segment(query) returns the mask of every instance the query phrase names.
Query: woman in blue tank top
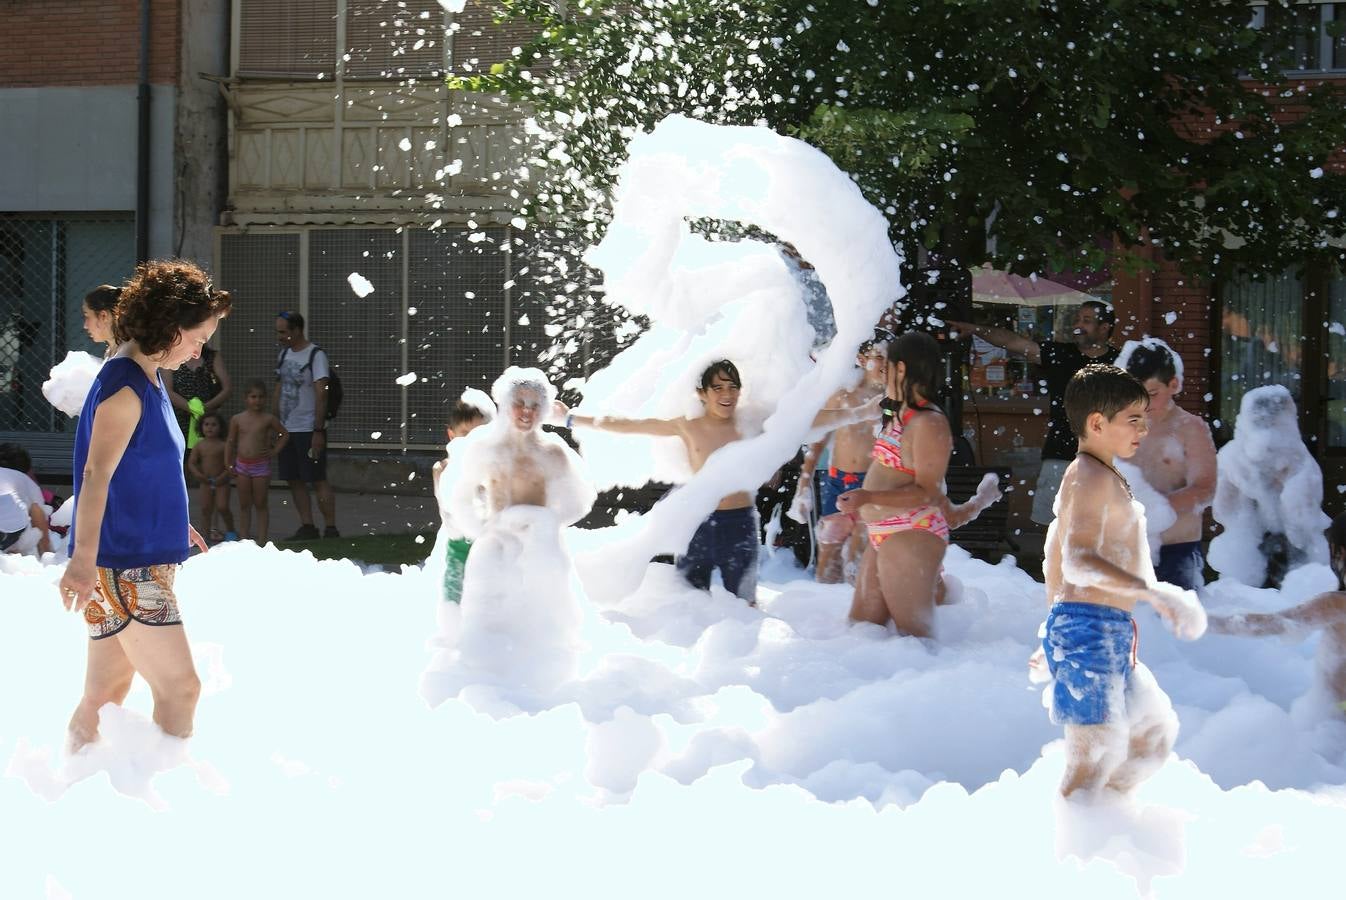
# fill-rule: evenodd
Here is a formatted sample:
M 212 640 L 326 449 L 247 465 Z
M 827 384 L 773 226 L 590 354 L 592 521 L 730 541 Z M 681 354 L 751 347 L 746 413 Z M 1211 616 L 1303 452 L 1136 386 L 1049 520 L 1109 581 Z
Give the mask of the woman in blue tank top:
M 70 722 L 72 749 L 97 739 L 98 711 L 106 702 L 121 704 L 137 671 L 150 685 L 154 699 L 154 721 L 169 735 L 188 737 L 200 688 L 172 589 L 176 570 L 194 544 L 205 552 L 206 544 L 189 523 L 187 495 L 182 467 L 183 439 L 159 373 L 198 356 L 232 305 L 228 293 L 214 290 L 207 275 L 192 263 L 153 261 L 139 265 L 133 278 L 123 287 L 114 314 L 114 334 L 120 346 L 95 378 L 78 420 L 74 453 L 74 520 L 69 536 L 70 559 L 60 585 L 65 607 L 82 612 L 90 635 L 85 693 Z

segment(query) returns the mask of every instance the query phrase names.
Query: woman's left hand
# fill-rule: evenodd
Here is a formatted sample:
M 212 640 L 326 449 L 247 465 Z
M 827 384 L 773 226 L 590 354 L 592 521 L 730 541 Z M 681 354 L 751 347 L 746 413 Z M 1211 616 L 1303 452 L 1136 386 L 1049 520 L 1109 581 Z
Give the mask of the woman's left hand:
M 838 510 L 858 518 L 860 507 L 870 501 L 870 491 L 860 488 L 842 494 L 837 498 L 836 503 Z
M 209 547 L 207 543 L 190 523 L 188 526 L 188 536 L 189 544 L 198 548 L 203 553 L 208 552 Z

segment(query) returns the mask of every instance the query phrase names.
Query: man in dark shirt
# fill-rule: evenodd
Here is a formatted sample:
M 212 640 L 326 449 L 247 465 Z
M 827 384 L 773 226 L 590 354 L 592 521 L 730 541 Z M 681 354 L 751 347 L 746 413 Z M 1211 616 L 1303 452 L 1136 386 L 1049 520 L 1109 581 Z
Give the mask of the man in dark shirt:
M 958 331 L 975 336 L 1025 358 L 1031 363 L 1041 367 L 1050 406 L 1049 419 L 1042 451 L 1042 466 L 1035 490 L 1032 519 L 1039 524 L 1048 525 L 1053 519 L 1052 509 L 1062 474 L 1077 452 L 1077 441 L 1064 413 L 1064 395 L 1066 386 L 1074 374 L 1089 363 L 1114 363 L 1120 351 L 1108 344 L 1115 321 L 1115 313 L 1109 305 L 1098 299 L 1082 303 L 1074 317 L 1071 342 L 1051 341 L 1039 342 L 1002 328 L 949 320 L 947 324 Z

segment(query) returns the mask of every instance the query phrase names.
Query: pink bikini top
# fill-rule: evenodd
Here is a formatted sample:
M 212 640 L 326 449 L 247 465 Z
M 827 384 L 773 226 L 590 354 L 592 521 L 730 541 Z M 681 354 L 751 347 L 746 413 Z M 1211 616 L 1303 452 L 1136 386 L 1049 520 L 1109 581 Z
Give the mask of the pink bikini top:
M 928 408 L 924 405 L 916 408 L 908 408 L 899 420 L 896 416 L 879 432 L 872 450 L 871 457 L 885 467 L 915 475 L 915 471 L 904 465 L 901 452 L 901 443 L 904 427 L 918 410 Z

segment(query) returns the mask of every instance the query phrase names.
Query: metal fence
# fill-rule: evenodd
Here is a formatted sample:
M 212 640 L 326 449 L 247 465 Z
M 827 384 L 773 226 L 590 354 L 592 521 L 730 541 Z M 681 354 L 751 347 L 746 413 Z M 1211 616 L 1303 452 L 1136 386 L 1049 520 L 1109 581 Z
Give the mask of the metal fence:
M 241 405 L 242 383 L 259 376 L 271 384 L 278 350 L 273 333 L 276 312 L 296 309 L 306 317 L 308 337 L 326 349 L 344 387 L 343 406 L 328 428 L 333 447 L 380 449 L 442 448 L 447 410 L 466 387 L 487 388 L 508 364 L 534 365 L 545 327 L 542 305 L 518 269 L 511 228 L 314 227 L 222 232 L 216 281 L 235 296 L 235 308 L 216 338 L 237 388 L 230 410 Z M 353 272 L 368 280 L 375 290 L 361 299 L 347 280 Z M 414 371 L 416 381 L 400 386 L 397 379 Z
M 89 291 L 101 283 L 121 284 L 134 270 L 134 218 L 129 214 L 62 214 L 58 216 L 0 213 L 0 440 L 14 440 L 31 447 L 54 436 L 56 444 L 68 444 L 75 420 L 52 408 L 41 393 L 41 385 L 69 350 L 83 350 L 100 356 L 105 348 L 92 344 L 82 326 L 82 300 Z

